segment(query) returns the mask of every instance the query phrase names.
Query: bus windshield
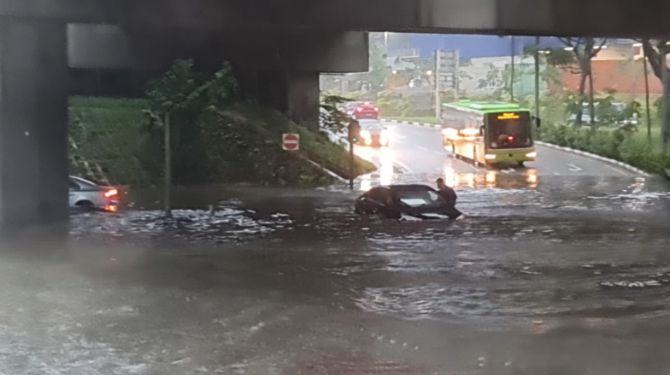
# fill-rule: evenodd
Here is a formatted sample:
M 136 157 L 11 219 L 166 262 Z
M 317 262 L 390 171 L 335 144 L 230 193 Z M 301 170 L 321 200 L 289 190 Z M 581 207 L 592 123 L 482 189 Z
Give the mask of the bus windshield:
M 533 144 L 532 139 L 530 114 L 527 112 L 520 112 L 518 113 L 497 113 L 488 115 L 488 128 L 487 137 L 489 149 L 511 149 L 531 147 Z

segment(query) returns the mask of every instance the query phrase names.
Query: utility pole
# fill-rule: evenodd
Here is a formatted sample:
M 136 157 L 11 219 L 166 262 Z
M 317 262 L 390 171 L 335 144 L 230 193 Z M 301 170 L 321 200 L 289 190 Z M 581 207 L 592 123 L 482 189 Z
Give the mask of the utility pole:
M 164 190 L 165 195 L 164 198 L 164 204 L 165 216 L 168 220 L 172 218 L 171 205 L 171 196 L 172 174 L 171 145 L 171 137 L 170 114 L 165 112 L 164 120 L 165 164 L 164 178 L 165 178 L 164 185 L 165 183 Z
M 515 100 L 514 91 L 515 69 L 515 39 L 513 35 L 511 38 L 511 70 L 510 85 L 510 89 L 511 101 L 514 102 Z
M 647 128 L 647 136 L 649 144 L 653 143 L 652 142 L 651 125 L 652 125 L 651 118 L 650 99 L 649 76 L 647 62 L 647 58 L 646 53 L 644 48 L 642 48 L 644 69 L 646 106 Z
M 436 63 L 434 77 L 435 85 L 434 90 L 435 88 L 435 118 L 440 120 L 441 116 L 441 105 L 440 88 L 441 70 L 440 72 L 441 62 L 441 54 L 439 50 L 435 51 L 436 57 L 435 59 Z
M 454 57 L 453 76 L 454 101 L 457 102 L 459 101 L 459 79 L 460 57 L 460 51 L 455 51 L 454 53 Z
M 355 166 L 355 162 L 354 145 L 358 142 L 360 135 L 360 125 L 358 121 L 352 118 L 348 126 L 348 139 L 350 146 L 350 171 L 349 186 L 350 190 L 354 191 Z
M 540 38 L 539 36 L 535 38 L 535 118 L 539 120 L 540 118 Z
M 667 64 L 667 47 L 664 45 L 659 48 L 662 55 L 662 75 L 663 89 L 662 110 L 661 129 L 663 149 L 667 150 L 669 137 L 668 132 L 668 117 L 670 114 L 670 103 L 667 101 L 670 96 L 670 73 Z

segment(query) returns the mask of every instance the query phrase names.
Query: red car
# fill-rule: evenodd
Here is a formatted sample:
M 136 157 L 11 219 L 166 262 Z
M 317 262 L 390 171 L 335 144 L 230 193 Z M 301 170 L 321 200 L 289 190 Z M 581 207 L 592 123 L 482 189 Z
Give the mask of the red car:
M 378 119 L 380 110 L 378 106 L 377 108 L 372 102 L 366 101 L 364 102 L 352 102 L 348 104 L 345 109 L 347 114 L 355 119 Z

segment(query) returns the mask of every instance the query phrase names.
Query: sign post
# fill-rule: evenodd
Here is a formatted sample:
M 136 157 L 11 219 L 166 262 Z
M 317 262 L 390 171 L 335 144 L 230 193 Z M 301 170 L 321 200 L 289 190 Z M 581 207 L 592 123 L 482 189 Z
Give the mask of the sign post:
M 440 50 L 436 51 L 435 84 L 436 118 L 441 118 L 441 100 L 440 96 L 442 91 L 453 90 L 454 94 L 454 101 L 458 101 L 459 97 L 458 90 L 459 87 L 458 76 L 460 64 L 460 56 L 459 51 L 443 51 Z
M 299 151 L 300 136 L 299 134 L 289 133 L 282 135 L 282 146 L 283 150 L 288 151 Z
M 360 125 L 358 121 L 352 118 L 348 126 L 348 136 L 350 156 L 350 175 L 349 184 L 350 190 L 354 191 L 355 162 L 354 145 L 358 142 L 360 135 Z

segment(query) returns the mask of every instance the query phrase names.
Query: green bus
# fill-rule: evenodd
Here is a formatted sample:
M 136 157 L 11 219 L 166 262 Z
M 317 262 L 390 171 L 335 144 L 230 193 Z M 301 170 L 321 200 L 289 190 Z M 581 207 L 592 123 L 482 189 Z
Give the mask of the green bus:
M 476 102 L 464 100 L 456 103 L 443 104 L 441 117 L 444 148 L 452 152 L 455 157 L 472 161 L 476 165 L 483 165 L 490 166 L 513 163 L 522 166 L 527 162 L 535 161 L 537 156 L 534 144 L 532 128 L 534 121 L 539 127 L 539 121 L 533 117 L 528 109 L 522 109 L 518 104 L 498 102 Z

